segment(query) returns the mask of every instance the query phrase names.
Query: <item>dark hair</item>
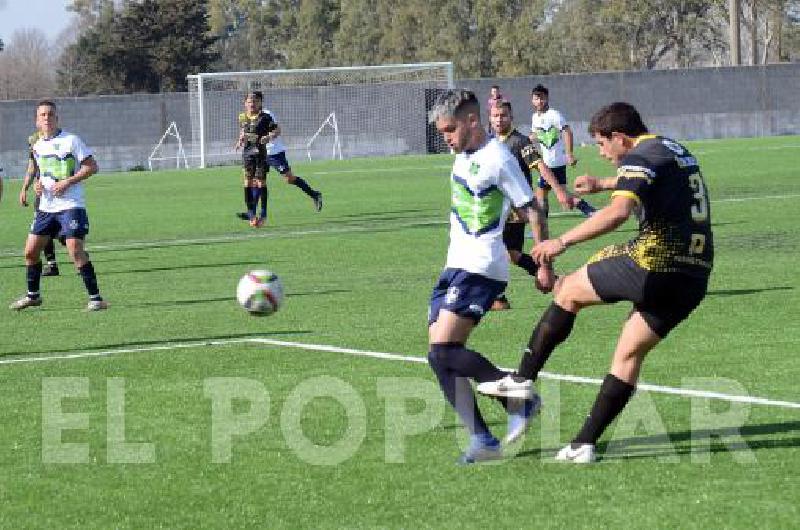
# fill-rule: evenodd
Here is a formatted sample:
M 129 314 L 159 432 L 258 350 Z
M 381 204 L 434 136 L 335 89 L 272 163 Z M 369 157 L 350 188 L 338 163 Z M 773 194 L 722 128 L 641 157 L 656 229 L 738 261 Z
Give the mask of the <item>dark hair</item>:
M 609 139 L 614 131 L 631 137 L 635 137 L 648 132 L 648 130 L 643 121 L 639 113 L 633 105 L 625 102 L 615 102 L 599 109 L 592 117 L 588 127 L 588 131 L 591 136 L 598 134 Z
M 48 106 L 52 108 L 55 112 L 57 109 L 56 103 L 51 100 L 40 100 L 35 107 L 38 112 L 38 107 L 44 106 Z
M 474 93 L 468 90 L 462 89 L 451 89 L 441 93 L 428 115 L 430 123 L 435 123 L 439 118 L 454 117 L 460 117 L 470 112 L 473 112 L 479 115 L 480 111 L 480 105 Z
M 494 89 L 500 90 L 500 89 L 499 85 L 493 85 L 489 88 Z
M 260 91 L 251 91 L 246 94 L 245 99 L 252 97 L 261 101 L 263 101 L 263 93 Z
M 549 91 L 546 87 L 541 84 L 538 84 L 532 89 L 531 94 L 534 95 L 540 95 L 549 96 Z
M 507 109 L 510 115 L 513 114 L 512 106 L 510 101 L 506 100 L 501 100 L 494 106 Z

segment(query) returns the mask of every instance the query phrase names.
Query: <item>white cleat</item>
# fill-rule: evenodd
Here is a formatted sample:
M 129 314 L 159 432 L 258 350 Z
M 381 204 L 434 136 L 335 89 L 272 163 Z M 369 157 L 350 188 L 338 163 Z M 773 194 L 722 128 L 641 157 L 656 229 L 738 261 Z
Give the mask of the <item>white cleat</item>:
M 533 381 L 526 379 L 518 379 L 512 375 L 508 375 L 499 380 L 480 383 L 477 387 L 478 392 L 485 395 L 500 397 L 515 398 L 529 400 L 535 395 L 533 389 Z
M 9 309 L 17 311 L 20 311 L 29 307 L 34 307 L 42 305 L 42 297 L 32 298 L 28 296 L 24 296 L 10 304 Z
M 592 463 L 596 461 L 595 450 L 595 445 L 591 444 L 581 444 L 576 447 L 578 448 L 573 448 L 572 444 L 568 444 L 557 453 L 554 460 L 582 464 Z
M 534 394 L 531 400 L 520 400 L 513 412 L 509 412 L 508 419 L 508 427 L 506 436 L 503 441 L 506 444 L 511 444 L 522 438 L 529 428 L 533 419 L 541 409 L 542 401 L 538 395 Z
M 110 305 L 104 300 L 90 300 L 87 305 L 87 311 L 99 311 L 107 309 Z

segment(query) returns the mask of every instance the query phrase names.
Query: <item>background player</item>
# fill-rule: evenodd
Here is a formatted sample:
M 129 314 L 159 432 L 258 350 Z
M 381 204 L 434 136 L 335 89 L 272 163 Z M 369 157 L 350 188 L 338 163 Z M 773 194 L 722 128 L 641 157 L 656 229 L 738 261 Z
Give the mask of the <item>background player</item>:
M 28 137 L 28 145 L 29 155 L 27 168 L 19 196 L 19 202 L 21 206 L 28 207 L 27 193 L 33 182 L 39 178 L 39 170 L 33 152 L 33 145 L 40 139 L 40 132 L 36 131 Z M 43 251 L 47 265 L 42 271 L 41 276 L 59 276 L 59 271 L 56 259 L 54 241 L 51 237 L 47 242 L 44 247 Z M 35 193 L 34 204 L 34 217 L 39 209 L 40 199 L 39 195 Z
M 708 194 L 697 161 L 683 146 L 667 138 L 649 134 L 639 114 L 631 104 L 619 102 L 602 108 L 593 116 L 588 131 L 597 143 L 601 155 L 618 167 L 616 177 L 602 179 L 583 175 L 576 180 L 576 190 L 587 193 L 613 190 L 611 202 L 589 219 L 557 238 L 537 244 L 532 254 L 539 260 L 551 260 L 572 246 L 610 232 L 621 225 L 635 212 L 641 213 L 639 234 L 628 243 L 607 247 L 594 256 L 588 264 L 559 281 L 556 287 L 554 301 L 542 316 L 532 335 L 516 376 L 510 375 L 501 380 L 478 385 L 481 393 L 498 396 L 531 397 L 532 383 L 556 346 L 569 336 L 577 313 L 583 308 L 625 300 L 632 302 L 633 308 L 624 324 L 607 374 L 588 417 L 574 440 L 557 454 L 556 459 L 586 464 L 595 460 L 595 444 L 606 428 L 624 408 L 632 395 L 645 357 L 667 334 L 693 311 L 705 296 L 714 255 Z
M 36 124 L 41 136 L 33 146 L 33 153 L 41 175 L 34 185 L 36 193 L 41 196 L 41 202 L 25 245 L 25 257 L 28 294 L 10 305 L 10 309 L 19 310 L 43 304 L 39 291 L 42 268 L 40 253 L 46 242 L 54 237 L 63 236 L 69 253 L 83 281 L 89 295 L 88 311 L 104 310 L 109 306 L 100 294 L 94 269 L 82 242 L 88 232 L 89 222 L 85 207 L 82 181 L 90 177 L 98 169 L 91 150 L 76 135 L 59 130 L 55 104 L 50 101 L 41 101 L 36 108 Z
M 323 205 L 322 198 L 322 193 L 310 187 L 304 179 L 298 176 L 294 175 L 286 157 L 286 148 L 281 138 L 281 128 L 274 114 L 268 110 L 264 110 L 269 119 L 269 131 L 265 139 L 267 163 L 267 172 L 270 167 L 274 167 L 285 179 L 287 183 L 297 186 L 307 195 L 311 198 L 317 211 L 321 210 Z
M 430 113 L 429 121 L 435 124 L 447 144 L 456 155 L 450 179 L 451 191 L 450 240 L 445 267 L 431 295 L 428 320 L 429 346 L 428 360 L 446 398 L 455 409 L 471 435 L 470 446 L 460 459 L 461 464 L 501 457 L 500 443 L 491 433 L 479 410 L 468 377 L 477 381 L 491 381 L 506 374 L 480 354 L 465 347 L 467 339 L 497 296 L 504 290 L 508 277 L 508 256 L 501 237 L 509 210 L 513 205 L 530 222 L 538 242 L 546 232 L 546 220 L 514 157 L 497 139 L 489 138 L 481 123 L 480 106 L 474 93 L 464 90 L 449 90 L 440 96 Z M 510 441 L 520 436 L 538 407 L 538 398 L 531 397 L 520 404 L 503 401 L 509 413 L 509 428 L 506 439 Z M 552 288 L 552 270 L 543 266 L 538 273 L 542 289 Z
M 528 184 L 533 187 L 532 176 L 532 170 L 538 171 L 540 175 L 556 189 L 563 186 L 557 182 L 551 171 L 544 163 L 535 145 L 524 135 L 518 132 L 513 126 L 513 114 L 511 102 L 501 101 L 490 110 L 490 120 L 492 131 L 495 137 L 507 146 L 516 159 Z M 531 256 L 523 252 L 525 232 L 525 220 L 512 210 L 506 223 L 503 233 L 503 240 L 508 252 L 511 262 L 523 269 L 535 278 L 538 267 Z M 503 292 L 492 304 L 491 310 L 507 310 L 512 306 Z M 543 233 L 542 237 L 547 239 L 548 233 Z
M 242 157 L 245 197 L 247 211 L 244 215 L 252 227 L 260 227 L 266 221 L 268 192 L 266 181 L 266 149 L 267 135 L 272 120 L 262 109 L 263 96 L 261 92 L 255 91 L 247 94 L 244 101 L 245 111 L 239 114 L 240 134 L 236 145 L 236 149 L 242 148 Z M 260 216 L 255 213 L 260 200 L 261 204 Z
M 532 89 L 532 105 L 534 110 L 531 120 L 531 140 L 538 143 L 545 163 L 552 171 L 561 188 L 553 188 L 559 202 L 563 208 L 576 208 L 586 216 L 591 216 L 595 209 L 583 199 L 574 200 L 565 192 L 567 181 L 567 165 L 574 166 L 577 162 L 573 154 L 573 137 L 571 129 L 561 113 L 549 106 L 549 90 L 540 84 Z M 549 211 L 548 193 L 553 184 L 540 177 L 536 191 L 537 198 L 544 207 L 545 212 Z

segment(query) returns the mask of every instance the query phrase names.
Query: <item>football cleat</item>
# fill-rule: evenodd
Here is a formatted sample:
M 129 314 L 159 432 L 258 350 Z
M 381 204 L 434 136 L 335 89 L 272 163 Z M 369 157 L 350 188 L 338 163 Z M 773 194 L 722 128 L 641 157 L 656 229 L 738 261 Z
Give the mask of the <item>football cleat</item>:
M 568 444 L 557 453 L 555 460 L 560 461 L 584 464 L 592 463 L 596 461 L 595 450 L 595 445 L 591 444 Z
M 8 309 L 19 311 L 29 307 L 33 307 L 42 305 L 42 297 L 31 298 L 27 295 L 11 303 Z
M 541 408 L 542 402 L 540 396 L 534 393 L 533 398 L 513 404 L 509 402 L 508 424 L 507 433 L 504 439 L 504 444 L 509 444 L 514 442 L 521 438 L 527 431 L 533 418 L 534 418 Z
M 477 389 L 479 393 L 486 395 L 498 397 L 516 398 L 527 400 L 533 399 L 535 394 L 533 390 L 533 381 L 528 379 L 524 379 L 514 375 L 510 374 L 499 380 L 485 382 L 478 384 Z
M 99 311 L 107 309 L 110 305 L 104 300 L 89 300 L 87 307 L 87 311 Z
M 472 436 L 470 445 L 466 451 L 459 457 L 458 464 L 465 465 L 501 459 L 503 456 L 501 443 L 493 436 L 488 439 L 480 436 Z
M 314 203 L 314 206 L 317 212 L 321 211 L 323 207 L 322 193 L 317 191 L 313 196 L 312 199 Z
M 235 214 L 238 219 L 245 221 L 249 221 L 249 214 L 246 212 L 239 212 Z
M 42 270 L 41 276 L 45 277 L 56 276 L 60 275 L 59 269 L 57 264 L 50 264 Z

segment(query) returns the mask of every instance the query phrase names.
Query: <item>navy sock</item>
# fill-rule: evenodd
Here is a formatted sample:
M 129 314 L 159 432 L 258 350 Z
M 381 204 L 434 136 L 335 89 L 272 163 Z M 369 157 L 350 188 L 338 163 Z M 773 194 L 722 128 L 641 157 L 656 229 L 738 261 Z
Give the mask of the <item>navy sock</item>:
M 293 184 L 298 187 L 306 194 L 311 197 L 313 197 L 317 194 L 316 190 L 312 189 L 304 179 L 300 177 L 295 177 Z
M 87 291 L 91 300 L 101 300 L 102 298 L 100 295 L 95 272 L 92 263 L 89 261 L 79 268 L 79 273 L 85 285 Z
M 528 274 L 532 276 L 536 276 L 538 270 L 538 266 L 531 256 L 528 254 L 523 253 L 520 257 L 516 264 L 519 267 L 525 270 Z
M 606 374 L 595 402 L 581 430 L 573 441 L 572 444 L 595 444 L 605 430 L 624 408 L 634 393 L 635 387 L 611 374 Z
M 469 377 L 479 382 L 492 381 L 503 377 L 507 374 L 498 368 L 479 353 L 466 349 L 463 345 L 456 343 L 432 344 L 428 357 L 429 364 L 436 375 L 447 400 L 452 405 L 471 434 L 491 434 L 478 407 Z
M 45 246 L 43 250 L 44 255 L 46 260 L 49 264 L 54 264 L 56 261 L 55 248 L 54 244 L 54 240 L 51 238 Z
M 40 282 L 43 266 L 41 261 L 33 265 L 26 266 L 26 276 L 28 293 L 28 297 L 34 299 L 39 297 L 40 293 Z
M 262 188 L 254 187 L 252 190 L 252 211 L 254 217 L 256 214 L 259 202 L 262 196 Z
M 526 350 L 520 363 L 518 374 L 522 378 L 534 380 L 556 346 L 565 340 L 569 335 L 573 326 L 576 314 L 567 311 L 553 302 L 542 316 L 533 332 Z
M 251 219 L 256 216 L 256 209 L 258 202 L 257 193 L 260 188 L 252 187 L 249 188 L 250 198 L 250 202 L 248 206 L 248 213 Z
M 261 208 L 260 215 L 262 219 L 266 219 L 267 215 L 268 190 L 268 189 L 265 187 L 261 189 L 261 194 L 260 198 L 261 202 Z
M 582 213 L 588 217 L 596 212 L 596 208 L 595 208 L 587 202 L 582 199 L 574 206 Z

